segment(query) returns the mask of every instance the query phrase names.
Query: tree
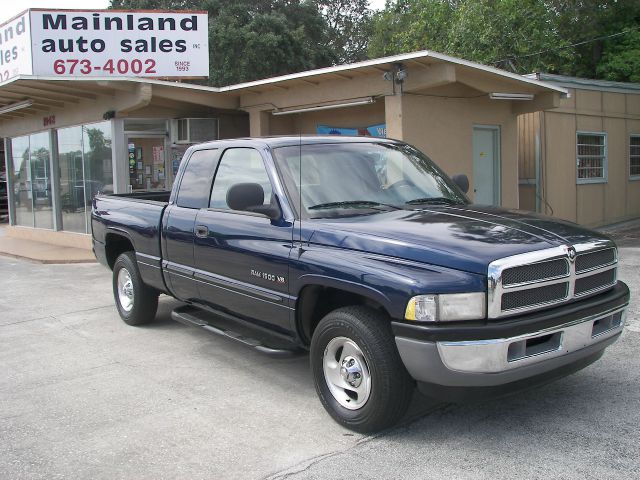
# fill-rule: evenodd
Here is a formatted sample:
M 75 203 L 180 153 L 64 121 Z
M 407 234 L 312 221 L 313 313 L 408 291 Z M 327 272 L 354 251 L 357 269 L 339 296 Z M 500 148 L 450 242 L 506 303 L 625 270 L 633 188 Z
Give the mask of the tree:
M 449 34 L 455 9 L 451 2 L 436 0 L 399 0 L 387 4 L 386 8 L 373 16 L 369 46 L 369 57 L 376 57 L 427 49 L 447 53 L 448 47 Z
M 629 73 L 623 73 L 639 61 L 637 55 L 632 52 L 623 52 L 627 48 L 633 49 L 634 42 L 633 31 L 638 29 L 640 22 L 640 0 L 546 0 L 547 7 L 555 13 L 557 26 L 560 35 L 573 45 L 570 49 L 572 62 L 565 64 L 559 73 L 600 79 L 604 75 L 611 80 L 624 80 L 630 78 Z M 601 65 L 606 55 L 611 66 L 607 67 Z M 630 64 L 614 66 L 620 61 L 626 61 Z
M 329 48 L 336 56 L 337 63 L 350 63 L 366 59 L 367 49 L 371 32 L 372 11 L 368 8 L 369 0 L 321 0 L 316 2 L 328 26 L 329 32 Z
M 502 67 L 529 73 L 542 67 L 556 66 L 564 57 L 562 51 L 542 57 L 535 52 L 553 49 L 564 44 L 554 26 L 553 15 L 540 0 L 464 0 L 454 1 L 432 0 L 401 0 L 391 5 L 375 18 L 369 53 L 373 56 L 427 49 L 457 56 L 483 63 L 496 64 Z
M 605 43 L 601 59 L 596 67 L 596 71 L 597 77 L 609 80 L 625 81 L 629 82 L 640 83 L 640 31 L 636 30 L 629 30 L 619 42 Z
M 225 85 L 331 65 L 337 61 L 337 56 L 332 49 L 328 25 L 313 0 L 111 0 L 111 9 L 133 9 L 206 10 L 209 15 L 209 40 L 210 72 L 208 83 L 214 85 Z
M 336 55 L 326 47 L 329 43 L 328 29 L 315 4 L 309 1 L 283 0 L 257 2 L 244 0 L 239 1 L 215 0 L 210 3 L 210 60 L 211 70 L 210 83 L 218 85 L 223 85 L 332 65 L 336 59 Z
M 372 57 L 424 49 L 429 49 L 523 73 L 542 71 L 595 78 L 627 81 L 636 77 L 640 58 L 637 30 L 640 23 L 640 0 L 399 0 L 389 2 L 384 10 L 374 17 L 369 52 Z

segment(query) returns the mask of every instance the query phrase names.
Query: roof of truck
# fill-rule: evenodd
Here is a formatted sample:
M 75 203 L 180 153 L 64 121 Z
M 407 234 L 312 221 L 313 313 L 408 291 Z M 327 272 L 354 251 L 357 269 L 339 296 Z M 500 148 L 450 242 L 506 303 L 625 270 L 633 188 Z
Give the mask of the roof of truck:
M 253 142 L 271 147 L 271 148 L 287 146 L 318 144 L 358 143 L 402 143 L 396 140 L 378 137 L 360 136 L 326 135 L 304 135 L 294 136 L 291 135 L 287 136 L 275 136 L 251 137 L 232 139 L 217 140 L 205 143 L 195 146 L 196 149 L 202 147 L 213 147 L 222 143 L 248 143 Z

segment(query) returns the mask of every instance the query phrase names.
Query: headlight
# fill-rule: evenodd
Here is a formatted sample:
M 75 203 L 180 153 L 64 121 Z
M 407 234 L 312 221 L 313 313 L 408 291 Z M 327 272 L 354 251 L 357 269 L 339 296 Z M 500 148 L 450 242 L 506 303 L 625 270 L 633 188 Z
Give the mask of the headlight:
M 485 318 L 486 312 L 486 300 L 484 292 L 475 292 L 473 293 L 431 295 L 421 295 L 414 297 L 408 302 L 405 313 L 405 319 L 424 322 L 451 321 L 481 319 Z

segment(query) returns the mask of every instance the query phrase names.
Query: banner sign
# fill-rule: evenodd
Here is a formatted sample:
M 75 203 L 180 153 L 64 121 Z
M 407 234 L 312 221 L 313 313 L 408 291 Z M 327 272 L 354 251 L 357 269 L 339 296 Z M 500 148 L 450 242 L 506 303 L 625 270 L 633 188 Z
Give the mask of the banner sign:
M 21 74 L 68 77 L 206 77 L 209 73 L 208 30 L 208 14 L 203 12 L 99 11 L 30 10 L 18 18 L 1 26 L 3 58 L 7 47 L 4 43 L 5 38 L 18 39 L 18 30 L 28 32 L 19 34 L 27 38 L 26 65 L 10 71 L 10 76 Z M 13 28 L 13 36 L 5 34 L 8 28 Z M 17 21 L 24 24 L 12 25 Z
M 0 81 L 5 81 L 20 74 L 32 75 L 31 44 L 29 14 L 26 12 L 0 26 Z
M 363 128 L 351 128 L 333 127 L 325 125 L 317 125 L 317 134 L 328 135 L 364 136 L 379 137 L 386 138 L 386 124 L 379 124 Z

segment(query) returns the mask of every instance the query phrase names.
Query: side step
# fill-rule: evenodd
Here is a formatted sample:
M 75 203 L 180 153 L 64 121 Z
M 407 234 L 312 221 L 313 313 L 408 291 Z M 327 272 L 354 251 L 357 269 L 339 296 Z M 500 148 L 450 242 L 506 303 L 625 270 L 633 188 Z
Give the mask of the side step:
M 265 354 L 276 357 L 288 357 L 298 355 L 304 351 L 293 344 L 281 346 L 268 346 L 265 341 L 250 337 L 247 333 L 240 333 L 220 325 L 221 322 L 228 323 L 214 314 L 190 305 L 186 305 L 174 309 L 171 313 L 172 319 L 188 326 L 192 326 L 199 327 L 211 333 L 232 339 L 255 349 Z M 273 339 L 273 343 L 285 343 L 280 341 Z M 251 327 L 247 327 L 240 330 L 249 330 Z M 217 321 L 218 325 L 212 324 Z M 255 333 L 260 334 L 257 330 Z

